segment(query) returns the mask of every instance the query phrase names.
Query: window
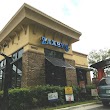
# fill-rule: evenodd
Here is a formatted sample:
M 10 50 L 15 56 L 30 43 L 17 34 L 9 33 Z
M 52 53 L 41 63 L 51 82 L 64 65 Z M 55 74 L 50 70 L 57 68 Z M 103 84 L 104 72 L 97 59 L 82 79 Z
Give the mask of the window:
M 56 58 L 62 59 L 63 57 L 63 53 L 52 50 L 46 49 L 44 50 L 45 52 L 45 56 Z
M 105 81 L 105 79 L 103 79 L 99 82 L 99 86 L 107 85 Z
M 17 53 L 14 53 L 12 56 L 14 61 L 15 60 L 17 59 Z
M 80 82 L 84 81 L 85 83 L 86 85 L 87 83 L 87 75 L 86 77 L 87 71 L 85 70 L 80 68 L 76 68 L 77 80 L 79 86 Z
M 11 87 L 13 88 L 17 87 L 21 87 L 21 83 L 22 71 L 22 59 L 23 49 L 21 49 L 12 54 L 12 63 L 11 61 L 12 69 L 11 71 L 13 72 L 11 72 L 12 76 L 11 85 L 12 83 Z M 3 83 L 4 79 L 3 75 L 4 77 L 4 72 L 6 64 L 6 59 L 5 59 L 1 61 L 0 66 L 1 67 L 0 70 L 0 87 L 2 90 L 3 87 Z
M 20 50 L 16 52 L 13 54 L 12 53 L 13 58 L 12 69 L 12 85 L 13 89 L 15 87 L 21 87 L 21 83 L 22 73 L 22 59 L 23 49 L 20 49 Z M 15 58 L 14 59 L 14 57 L 15 57 Z
M 18 51 L 18 58 L 21 58 L 23 53 L 23 49 L 22 49 Z
M 6 64 L 6 59 L 5 59 L 1 61 L 0 66 L 1 68 L 5 66 Z
M 110 77 L 106 78 L 104 78 L 100 81 L 98 86 L 110 85 Z
M 49 60 L 45 59 L 45 70 L 46 80 L 46 84 L 57 86 L 59 85 L 62 86 L 66 86 L 66 75 L 65 68 L 64 67 L 54 66 Z M 55 51 L 47 49 L 45 49 L 45 56 L 48 57 L 52 57 L 52 59 L 56 59 L 54 58 L 59 59 L 65 59 L 63 57 L 63 53 L 62 53 Z

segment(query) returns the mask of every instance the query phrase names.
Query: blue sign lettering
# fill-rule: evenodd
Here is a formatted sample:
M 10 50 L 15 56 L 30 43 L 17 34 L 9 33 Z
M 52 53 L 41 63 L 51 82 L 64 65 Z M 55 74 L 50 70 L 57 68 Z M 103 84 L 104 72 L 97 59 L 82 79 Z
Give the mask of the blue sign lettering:
M 47 39 L 46 37 L 42 36 L 41 39 L 41 44 L 45 44 L 46 46 L 46 44 L 51 45 L 57 47 L 62 48 L 66 51 L 69 51 L 69 48 L 67 44 L 65 44 L 58 42 L 54 40 Z
M 52 45 L 52 43 L 50 39 L 48 39 L 48 44 L 51 45 Z
M 47 38 L 43 37 L 40 39 L 42 40 L 42 44 L 46 44 L 46 39 Z

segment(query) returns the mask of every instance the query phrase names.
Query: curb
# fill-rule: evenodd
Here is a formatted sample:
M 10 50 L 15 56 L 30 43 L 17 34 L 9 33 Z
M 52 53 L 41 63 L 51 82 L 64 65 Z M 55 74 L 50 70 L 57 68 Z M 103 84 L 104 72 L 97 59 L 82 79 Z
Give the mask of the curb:
M 90 103 L 78 105 L 69 107 L 57 109 L 53 109 L 56 110 L 65 110 L 74 109 L 86 106 L 92 105 L 98 103 L 96 102 L 92 102 L 94 103 Z

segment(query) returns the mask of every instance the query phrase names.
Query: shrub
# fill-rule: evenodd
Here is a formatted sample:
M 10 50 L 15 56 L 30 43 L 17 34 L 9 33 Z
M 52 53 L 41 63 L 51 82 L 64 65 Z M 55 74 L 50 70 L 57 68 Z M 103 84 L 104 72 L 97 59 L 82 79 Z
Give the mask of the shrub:
M 27 88 L 19 88 L 21 89 L 16 88 L 14 89 L 9 90 L 9 110 L 24 110 L 25 106 L 29 104 L 30 106 L 32 104 L 32 100 L 29 89 Z
M 55 106 L 62 104 L 66 103 L 65 102 L 64 95 L 64 88 L 59 86 L 52 86 L 46 85 L 48 86 L 40 86 L 25 88 L 20 88 L 10 89 L 9 92 L 9 110 L 23 110 L 27 109 L 26 110 L 35 106 L 36 107 L 40 107 Z M 48 93 L 52 93 L 54 92 L 58 92 L 58 100 L 54 101 L 48 101 Z M 2 96 L 3 92 L 0 92 L 0 96 Z
M 59 86 L 52 86 L 46 85 L 48 86 L 39 86 L 32 88 L 33 87 L 30 88 L 33 99 L 34 106 L 35 105 L 40 107 L 47 106 L 53 106 L 61 104 L 64 104 L 64 88 Z M 57 101 L 53 102 L 49 102 L 48 99 L 48 93 L 53 93 L 54 92 L 58 92 L 58 97 L 59 97 Z
M 65 100 L 65 98 L 64 87 L 56 86 L 52 86 L 49 85 L 45 86 L 40 86 L 24 88 L 20 88 L 10 89 L 9 92 L 9 110 L 25 110 L 30 109 L 34 107 L 42 107 L 55 106 L 67 103 Z M 93 99 L 93 97 L 91 95 L 91 89 L 95 87 L 92 86 L 86 86 L 86 93 L 82 96 L 84 96 L 82 99 L 81 94 L 81 88 L 77 87 L 78 86 L 73 86 L 73 92 L 75 100 L 75 102 L 78 101 Z M 55 93 L 53 92 L 58 92 L 58 100 L 54 101 L 48 101 L 48 93 Z M 2 90 L 0 93 L 0 97 L 2 96 L 3 92 Z

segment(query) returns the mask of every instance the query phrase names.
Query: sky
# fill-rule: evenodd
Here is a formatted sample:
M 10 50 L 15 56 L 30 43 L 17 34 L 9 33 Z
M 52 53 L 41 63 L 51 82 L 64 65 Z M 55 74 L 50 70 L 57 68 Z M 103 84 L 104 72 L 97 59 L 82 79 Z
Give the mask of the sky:
M 80 36 L 80 40 L 72 45 L 72 50 L 86 54 L 88 54 L 93 50 L 105 49 L 109 49 L 110 47 L 110 42 L 109 44 L 110 36 L 110 12 L 110 0 L 2 0 L 2 2 L 0 4 L 0 30 L 4 29 L 3 28 L 12 17 L 24 3 L 26 3 L 39 10 L 54 18 L 71 27 L 81 32 L 83 34 Z

